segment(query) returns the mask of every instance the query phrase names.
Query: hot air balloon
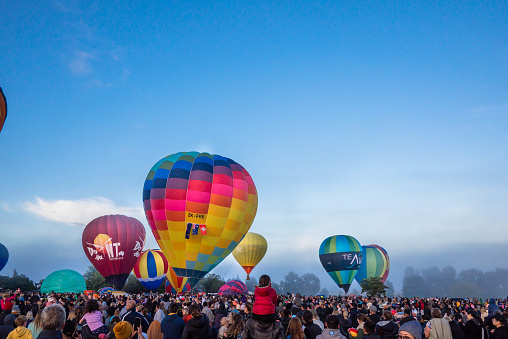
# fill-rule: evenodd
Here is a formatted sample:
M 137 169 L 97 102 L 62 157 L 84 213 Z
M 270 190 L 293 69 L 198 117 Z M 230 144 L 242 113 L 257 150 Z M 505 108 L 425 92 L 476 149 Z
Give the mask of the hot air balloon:
M 3 128 L 7 115 L 7 103 L 6 98 L 3 92 L 1 86 L 0 88 L 0 133 Z
M 158 250 L 148 250 L 143 252 L 133 268 L 133 272 L 137 279 L 141 282 L 143 286 L 149 290 L 153 290 L 158 288 L 164 280 L 166 276 L 166 273 L 169 267 L 168 263 L 162 251 Z
M 145 230 L 141 222 L 134 218 L 121 215 L 109 215 L 99 217 L 90 222 L 85 228 L 82 237 L 82 245 L 86 255 L 93 265 L 106 280 L 108 284 L 112 286 L 119 291 L 123 286 L 139 257 L 143 248 L 145 240 Z
M 361 245 L 354 237 L 346 235 L 335 235 L 324 240 L 320 246 L 319 251 L 319 258 L 324 268 L 340 288 L 343 288 L 347 293 L 352 282 L 362 262 L 362 257 L 363 257 Z
M 41 286 L 41 293 L 49 293 L 53 292 L 60 293 L 83 293 L 86 289 L 86 284 L 84 279 L 82 275 L 74 270 L 65 269 L 63 270 L 55 271 L 47 276 L 44 280 Z
M 9 255 L 9 253 L 7 249 L 4 245 L 0 243 L 0 271 L 4 268 L 8 261 Z
M 111 287 L 104 287 L 100 289 L 96 292 L 100 295 L 103 295 L 104 294 L 116 292 L 117 290 Z
M 250 175 L 241 165 L 226 157 L 195 152 L 171 154 L 157 162 L 148 173 L 144 186 L 143 195 L 145 213 L 155 238 L 171 266 L 179 277 L 188 277 L 192 287 L 212 269 L 231 253 L 248 231 L 255 217 L 258 200 L 256 188 Z
M 389 256 L 385 249 L 378 245 L 372 244 L 368 246 L 370 246 L 378 248 L 383 254 L 385 256 L 386 264 L 385 271 L 384 271 L 380 280 L 383 283 L 385 283 L 387 279 L 389 273 L 390 267 L 390 261 Z
M 247 274 L 247 280 L 251 279 L 249 275 L 254 268 L 262 259 L 266 253 L 267 249 L 267 242 L 265 238 L 261 235 L 253 232 L 249 232 L 232 252 L 233 255 L 237 262 L 240 264 Z
M 384 255 L 381 250 L 376 247 L 372 246 L 362 246 L 363 259 L 361 264 L 355 277 L 355 280 L 359 283 L 366 279 L 374 277 L 381 278 L 386 269 L 386 259 Z
M 173 267 L 169 267 L 167 274 L 166 292 L 169 293 L 174 293 L 172 294 L 190 292 L 191 288 L 188 278 L 178 276 L 172 268 Z M 168 283 L 171 286 L 171 287 L 168 287 Z M 172 289 L 174 289 L 174 292 L 172 292 Z
M 243 295 L 248 294 L 248 291 L 246 286 L 243 282 L 236 280 L 232 280 L 220 287 L 217 294 L 222 296 L 223 295 Z

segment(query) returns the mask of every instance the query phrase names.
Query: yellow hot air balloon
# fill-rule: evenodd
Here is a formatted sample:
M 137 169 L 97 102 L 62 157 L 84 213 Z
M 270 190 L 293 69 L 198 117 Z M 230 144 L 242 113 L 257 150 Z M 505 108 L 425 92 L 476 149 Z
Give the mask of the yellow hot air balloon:
M 155 238 L 177 276 L 188 278 L 192 287 L 203 277 L 229 255 L 248 231 L 255 217 L 258 201 L 257 191 L 250 175 L 241 165 L 230 159 L 222 156 L 195 152 L 182 152 L 165 157 L 156 163 L 149 172 L 144 185 L 143 196 L 145 213 Z
M 261 235 L 253 232 L 249 232 L 233 251 L 232 253 L 234 257 L 237 261 L 247 273 L 247 280 L 251 279 L 249 275 L 254 268 L 262 259 L 266 253 L 267 249 L 267 242 L 265 238 Z

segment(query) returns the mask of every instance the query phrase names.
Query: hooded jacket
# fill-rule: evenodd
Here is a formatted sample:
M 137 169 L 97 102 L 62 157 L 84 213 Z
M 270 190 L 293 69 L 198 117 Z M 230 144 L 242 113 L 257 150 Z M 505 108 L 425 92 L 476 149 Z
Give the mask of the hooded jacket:
M 0 339 L 6 339 L 10 332 L 11 332 L 15 329 L 14 326 L 14 320 L 17 317 L 11 314 L 9 315 L 7 315 L 4 319 L 4 324 L 0 326 Z
M 165 317 L 164 318 L 161 323 L 161 331 L 163 334 L 164 339 L 180 339 L 182 335 L 185 325 L 185 323 L 183 319 L 179 317 L 175 312 L 174 314 L 170 314 Z
M 205 313 L 200 316 L 191 318 L 186 324 L 183 331 L 182 339 L 209 339 L 209 320 Z
M 34 339 L 31 331 L 25 327 L 20 326 L 16 328 L 11 332 L 10 332 L 7 338 L 8 339 Z
M 375 328 L 376 328 L 375 333 L 379 335 L 381 339 L 393 339 L 397 338 L 398 334 L 399 326 L 391 320 L 383 320 L 379 322 L 378 322 Z
M 323 329 L 325 330 L 321 334 L 316 337 L 316 339 L 333 339 L 331 338 L 338 339 L 347 339 L 341 333 L 339 329 Z
M 260 315 L 269 315 L 275 313 L 275 307 L 277 303 L 277 295 L 276 291 L 272 288 L 270 283 L 270 285 L 263 287 L 256 286 L 254 296 L 255 294 L 255 299 L 252 313 Z
M 245 324 L 244 333 L 244 339 L 282 339 L 284 336 L 282 324 L 278 321 L 272 322 L 265 322 L 256 320 L 252 318 Z

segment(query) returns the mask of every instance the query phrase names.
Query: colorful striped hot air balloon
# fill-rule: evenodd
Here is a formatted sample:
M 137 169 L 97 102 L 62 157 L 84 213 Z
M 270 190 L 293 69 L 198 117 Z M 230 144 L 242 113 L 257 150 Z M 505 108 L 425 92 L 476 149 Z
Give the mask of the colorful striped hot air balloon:
M 192 287 L 211 270 L 227 257 L 247 233 L 255 217 L 258 201 L 256 188 L 250 175 L 243 167 L 231 159 L 217 155 L 211 155 L 207 153 L 187 152 L 169 155 L 156 163 L 148 173 L 144 186 L 143 195 L 145 213 L 153 234 L 171 266 L 179 277 L 188 277 Z
M 327 273 L 329 274 L 339 287 L 344 289 L 346 294 L 362 262 L 362 248 L 359 242 L 354 237 L 346 235 L 336 235 L 327 238 L 322 243 L 319 249 L 319 258 Z
M 111 287 L 104 287 L 100 289 L 96 292 L 100 295 L 106 294 L 109 293 L 116 292 L 117 290 Z
M 246 286 L 243 282 L 236 280 L 232 280 L 220 287 L 217 294 L 222 296 L 223 295 L 243 295 L 248 294 L 248 291 Z
M 133 269 L 133 273 L 143 286 L 149 290 L 153 290 L 158 288 L 164 280 L 169 267 L 168 263 L 162 251 L 158 250 L 147 250 L 142 252 L 140 257 Z
M 7 103 L 6 98 L 3 92 L 1 86 L 0 88 L 0 132 L 2 131 L 7 115 Z
M 247 280 L 251 279 L 249 275 L 254 268 L 262 259 L 266 253 L 267 249 L 267 242 L 265 238 L 261 235 L 253 232 L 249 232 L 232 252 L 233 255 L 237 262 L 240 264 L 247 274 Z
M 178 276 L 172 268 L 171 266 L 170 266 L 167 272 L 166 292 L 169 293 L 174 293 L 172 294 L 190 292 L 191 288 L 188 278 Z M 170 287 L 168 287 L 168 283 L 169 285 Z M 173 290 L 174 288 L 174 292 L 172 292 Z
M 385 271 L 384 271 L 380 280 L 383 283 L 385 283 L 387 279 L 389 273 L 390 267 L 390 261 L 389 256 L 386 250 L 382 247 L 378 245 L 372 244 L 370 246 L 378 248 L 383 254 L 385 256 L 386 264 Z
M 372 246 L 362 246 L 363 258 L 362 264 L 361 264 L 355 277 L 355 280 L 359 283 L 366 279 L 376 277 L 381 279 L 386 269 L 387 262 L 385 257 L 381 250 L 376 247 Z

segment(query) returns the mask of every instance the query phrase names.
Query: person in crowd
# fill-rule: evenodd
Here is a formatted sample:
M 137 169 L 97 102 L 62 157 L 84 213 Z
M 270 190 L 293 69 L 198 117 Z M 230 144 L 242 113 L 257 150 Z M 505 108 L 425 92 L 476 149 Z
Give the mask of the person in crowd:
M 163 320 L 161 324 L 161 331 L 163 334 L 163 339 L 180 339 L 182 335 L 185 325 L 184 320 L 177 315 L 178 309 L 179 307 L 177 303 L 172 303 L 169 308 L 169 313 Z
M 340 324 L 339 323 L 339 318 L 335 315 L 329 315 L 326 320 L 326 324 L 325 322 L 326 327 L 321 334 L 316 337 L 316 339 L 331 339 L 335 338 L 340 339 L 346 339 L 346 337 L 344 337 L 339 329 Z
M 295 316 L 296 317 L 292 317 L 288 325 L 288 328 L 286 334 L 286 339 L 305 339 L 305 336 L 303 328 L 302 323 L 299 318 Z
M 381 339 L 395 339 L 398 335 L 399 327 L 393 320 L 393 316 L 391 311 L 384 311 L 383 314 L 382 320 L 376 324 L 375 329 L 375 333 L 380 336 Z
M 5 317 L 11 314 L 12 314 L 13 303 L 10 301 L 6 301 L 8 302 L 2 302 L 1 306 L 2 310 L 2 311 L 0 314 L 0 325 L 3 325 Z M 3 294 L 6 295 L 10 295 L 8 294 Z M 4 301 L 4 299 L 1 300 Z
M 398 338 L 401 339 L 422 339 L 422 328 L 419 322 L 413 319 L 414 320 L 404 322 L 400 327 L 398 334 Z
M 277 304 L 277 294 L 275 290 L 271 287 L 271 278 L 267 275 L 262 275 L 259 279 L 259 286 L 256 286 L 254 294 L 255 299 L 253 307 L 252 316 L 255 320 L 266 322 L 271 322 L 275 321 L 275 308 Z
M 450 326 L 448 321 L 442 318 L 441 310 L 437 308 L 433 308 L 431 312 L 432 319 L 427 322 L 424 332 L 426 338 L 435 339 L 452 339 L 452 335 Z
M 362 339 L 364 332 L 364 330 L 363 330 L 365 322 L 370 320 L 365 314 L 361 313 L 360 312 L 357 316 L 358 325 L 356 329 L 357 331 L 356 337 L 352 338 L 352 334 L 347 336 L 351 339 Z
M 144 337 L 144 333 L 142 331 L 142 327 L 138 327 L 138 330 L 136 331 L 133 330 L 133 325 L 126 321 L 119 321 L 121 322 L 117 323 L 113 329 L 114 334 L 116 339 L 129 339 L 134 337 L 134 335 L 140 338 Z
M 227 317 L 227 311 L 223 302 L 222 301 L 219 305 L 217 310 L 216 311 L 214 319 L 214 325 L 216 328 L 220 328 L 222 326 L 221 324 L 221 320 L 223 317 Z
M 91 332 L 92 335 L 97 336 L 101 334 L 108 334 L 108 329 L 102 321 L 103 316 L 100 310 L 100 306 L 97 300 L 93 299 L 89 299 L 86 303 L 84 308 L 85 313 L 79 322 L 79 324 L 87 326 Z
M 165 316 L 164 312 L 161 307 L 161 303 L 158 302 L 153 305 L 155 305 L 155 309 L 154 320 L 159 321 L 157 322 L 161 323 Z
M 234 313 L 232 319 L 232 323 L 228 328 L 225 333 L 225 338 L 228 339 L 242 339 L 244 326 L 242 318 L 240 314 L 236 313 Z
M 222 317 L 220 323 L 220 328 L 218 332 L 219 339 L 220 338 L 224 338 L 224 337 L 229 325 L 229 318 L 227 317 Z
M 211 325 L 214 323 L 214 315 L 210 308 L 208 306 L 208 302 L 206 301 L 204 301 L 202 305 L 203 305 L 203 307 L 202 312 L 207 316 L 209 320 Z
M 504 316 L 502 314 L 498 313 L 494 313 L 492 317 L 492 322 L 495 327 L 494 335 L 493 338 L 496 339 L 508 339 L 508 327 L 504 325 L 506 324 L 506 320 Z
M 248 302 L 244 304 L 244 307 L 242 316 L 242 320 L 245 325 L 249 319 L 250 320 L 252 317 L 252 313 L 253 307 L 252 303 Z
M 377 313 L 377 307 L 373 305 L 372 304 L 369 308 L 369 316 L 368 314 L 369 319 L 375 323 L 376 324 L 381 321 L 381 319 L 379 315 Z
M 467 311 L 466 316 L 467 320 L 464 327 L 465 339 L 481 339 L 482 324 L 480 323 L 481 319 L 478 319 L 478 314 L 473 310 L 471 309 Z
M 318 325 L 313 323 L 313 318 L 312 314 L 309 310 L 305 310 L 302 316 L 303 320 L 304 327 L 305 325 L 304 332 L 306 339 L 315 339 L 318 335 L 322 333 L 321 329 Z
M 41 318 L 41 324 L 42 330 L 36 339 L 63 339 L 61 330 L 62 330 L 66 320 L 66 315 L 65 310 L 62 305 L 57 304 L 53 304 L 45 307 L 42 311 Z
M 41 318 L 42 316 L 42 311 L 38 311 L 33 321 L 29 324 L 27 328 L 31 331 L 34 338 L 35 339 L 36 339 L 42 330 Z
M 7 339 L 34 339 L 32 333 L 29 329 L 26 328 L 27 320 L 26 316 L 21 315 L 16 318 L 15 321 L 16 328 L 11 332 L 8 334 Z
M 291 313 L 289 309 L 283 309 L 280 313 L 280 321 L 283 327 L 283 332 L 284 334 L 287 333 L 287 329 L 291 318 Z
M 4 319 L 3 325 L 0 325 L 0 339 L 6 339 L 9 334 L 10 333 L 15 329 L 15 325 L 14 325 L 16 317 L 16 316 L 12 314 L 8 314 Z
M 62 330 L 62 333 L 63 339 L 72 339 L 72 338 L 75 333 L 76 328 L 76 324 L 72 321 L 70 320 L 66 320 L 64 326 Z
M 412 315 L 411 309 L 407 308 L 405 308 L 404 311 L 404 315 L 402 319 L 400 320 L 399 324 L 401 327 L 404 323 L 408 322 L 416 320 L 415 319 Z
M 147 339 L 163 339 L 163 334 L 161 330 L 161 323 L 157 320 L 153 320 L 155 321 L 152 321 L 147 332 Z
M 192 304 L 189 310 L 192 317 L 185 325 L 182 335 L 182 339 L 209 339 L 209 331 L 210 325 L 208 317 L 202 313 L 200 307 L 196 304 Z
M 380 337 L 376 332 L 376 324 L 370 319 L 364 323 L 364 327 L 363 330 L 364 334 L 363 335 L 363 339 L 380 339 Z
M 320 319 L 319 317 L 316 309 L 310 309 L 311 314 L 312 312 L 313 319 L 313 323 L 319 326 L 322 332 L 324 329 L 324 324 Z
M 141 318 L 141 322 L 142 332 L 145 333 L 148 331 L 149 325 L 148 321 L 144 317 L 142 314 L 136 311 L 136 302 L 133 300 L 128 300 L 126 304 L 126 308 L 127 310 L 126 312 L 120 320 L 129 322 L 133 327 L 135 324 L 136 318 Z M 137 328 L 134 328 L 133 338 L 136 339 L 137 337 Z

